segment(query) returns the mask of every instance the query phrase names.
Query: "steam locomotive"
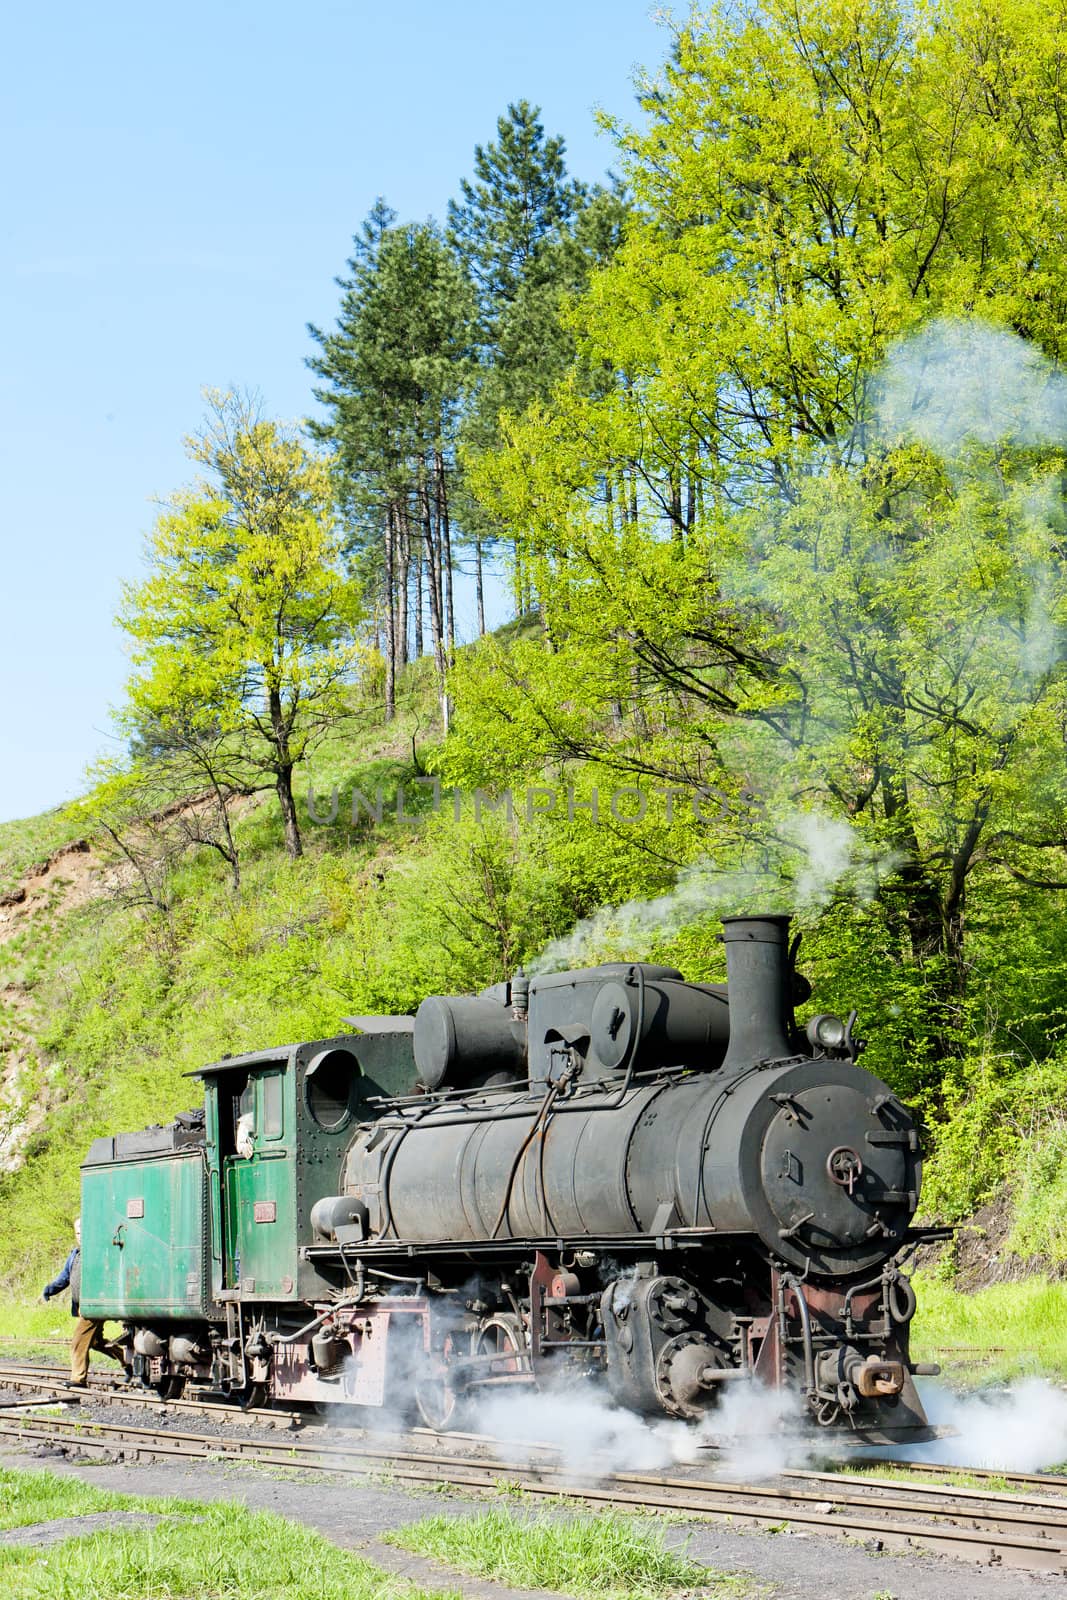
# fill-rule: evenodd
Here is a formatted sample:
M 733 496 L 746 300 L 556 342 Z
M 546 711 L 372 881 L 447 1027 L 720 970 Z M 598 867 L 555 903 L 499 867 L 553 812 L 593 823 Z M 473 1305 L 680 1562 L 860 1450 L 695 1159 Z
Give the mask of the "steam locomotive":
M 916 1121 L 887 1085 L 858 1066 L 854 1019 L 816 1013 L 799 1029 L 793 1011 L 811 992 L 796 970 L 785 915 L 724 918 L 727 985 L 688 983 L 669 966 L 618 963 L 501 983 L 475 996 L 425 998 L 414 1017 L 350 1017 L 341 1036 L 229 1058 L 200 1070 L 205 1105 L 167 1126 L 95 1140 L 83 1166 L 82 1313 L 123 1322 L 122 1355 L 131 1378 L 173 1396 L 188 1382 L 251 1404 L 313 1402 L 406 1410 L 442 1431 L 491 1391 L 604 1381 L 618 1404 L 645 1414 L 701 1419 L 731 1385 L 759 1383 L 796 1390 L 812 1427 L 861 1445 L 930 1437 L 907 1347 L 915 1296 L 900 1263 L 929 1232 L 913 1228 L 923 1156 Z

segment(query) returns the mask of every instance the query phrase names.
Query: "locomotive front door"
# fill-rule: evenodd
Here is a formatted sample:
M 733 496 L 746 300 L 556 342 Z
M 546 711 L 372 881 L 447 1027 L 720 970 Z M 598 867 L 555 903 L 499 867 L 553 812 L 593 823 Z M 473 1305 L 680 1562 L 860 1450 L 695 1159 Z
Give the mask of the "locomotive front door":
M 232 1145 L 222 1161 L 221 1184 L 224 1288 L 241 1291 L 242 1297 L 285 1297 L 293 1291 L 293 1268 L 290 1260 L 294 1235 L 291 1165 L 288 1156 L 285 1124 L 283 1071 L 270 1069 L 253 1070 L 220 1088 L 219 1117 L 226 1117 L 232 1129 Z

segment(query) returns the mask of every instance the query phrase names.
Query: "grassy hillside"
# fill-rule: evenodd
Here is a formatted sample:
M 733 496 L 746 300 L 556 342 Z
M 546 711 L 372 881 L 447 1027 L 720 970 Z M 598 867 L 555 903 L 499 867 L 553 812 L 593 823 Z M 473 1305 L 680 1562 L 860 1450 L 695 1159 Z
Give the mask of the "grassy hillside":
M 239 900 L 209 851 L 186 857 L 174 876 L 168 917 L 129 906 L 100 841 L 93 840 L 90 882 L 75 882 L 60 858 L 51 872 L 43 904 L 30 878 L 31 907 L 12 906 L 0 928 L 0 1043 L 5 1053 L 3 1122 L 5 1227 L 0 1238 L 0 1278 L 10 1290 L 35 1283 L 63 1246 L 78 1208 L 78 1165 L 90 1139 L 101 1132 L 164 1120 L 197 1099 L 197 1090 L 182 1075 L 224 1053 L 335 1031 L 344 1012 L 361 1003 L 358 967 L 375 930 L 374 894 L 384 866 L 411 843 L 411 825 L 387 820 L 372 833 L 344 825 L 350 806 L 342 802 L 335 826 L 306 826 L 306 859 L 292 864 L 285 855 L 274 798 L 265 795 L 243 809 L 234 822 L 245 874 Z M 354 783 L 369 791 L 413 773 L 412 740 L 429 719 L 417 691 L 392 727 L 353 725 L 323 750 L 313 769 L 316 790 L 339 785 L 346 800 Z M 9 893 L 29 867 L 77 837 L 84 825 L 55 814 L 0 827 L 0 879 Z
M 172 873 L 167 914 L 130 904 L 124 879 L 96 836 L 90 852 L 66 849 L 85 835 L 85 822 L 60 811 L 0 829 L 0 1048 L 4 1053 L 0 1191 L 0 1282 L 11 1300 L 31 1301 L 64 1252 L 78 1205 L 78 1165 L 92 1136 L 166 1119 L 198 1099 L 185 1075 L 222 1054 L 328 1034 L 351 1012 L 410 1010 L 427 991 L 476 987 L 501 978 L 599 907 L 662 891 L 674 878 L 670 862 L 691 848 L 684 820 L 617 837 L 577 818 L 525 820 L 519 801 L 514 825 L 463 800 L 458 818 L 448 793 L 435 814 L 425 775 L 442 751 L 432 681 L 422 665 L 407 674 L 398 718 L 387 727 L 364 705 L 319 753 L 298 786 L 307 854 L 295 863 L 286 856 L 276 803 L 270 793 L 239 804 L 234 823 L 242 864 L 242 892 L 234 896 L 224 866 L 210 850 L 186 855 Z M 1062 1124 L 1055 1112 L 1057 1063 L 1030 1070 L 1030 1109 L 992 1065 L 968 1097 L 945 1111 L 929 1189 L 943 1213 L 961 1216 L 978 1185 L 998 1195 L 997 1221 L 961 1234 L 960 1266 L 968 1289 L 1000 1278 L 996 1319 L 1014 1371 L 1026 1368 L 1039 1344 L 1057 1371 L 1067 1354 L 1035 1331 L 1029 1309 L 1037 1292 L 1046 1331 L 1067 1308 L 1067 1290 L 1032 1281 L 1067 1257 L 1060 1216 Z M 894 996 L 877 992 L 864 955 L 862 910 L 807 929 L 806 969 L 814 977 L 819 1008 L 859 1003 L 873 1044 L 868 1059 L 906 1089 L 908 1064 L 894 1029 Z M 676 963 L 693 978 L 722 976 L 717 914 L 711 910 L 683 925 L 649 926 L 639 953 Z M 954 1262 L 947 1256 L 931 1283 L 924 1349 L 977 1342 L 981 1301 L 962 1301 L 945 1282 Z M 63 1310 L 8 1317 L 8 1326 L 36 1335 L 65 1329 Z M 381 823 L 351 809 L 354 790 L 373 802 L 380 787 L 384 800 Z M 610 918 L 595 934 L 611 954 Z M 405 786 L 404 818 L 395 815 L 397 786 Z M 1029 1124 L 1043 1105 L 1040 1140 Z M 1012 1175 L 1015 1205 L 1002 1181 Z

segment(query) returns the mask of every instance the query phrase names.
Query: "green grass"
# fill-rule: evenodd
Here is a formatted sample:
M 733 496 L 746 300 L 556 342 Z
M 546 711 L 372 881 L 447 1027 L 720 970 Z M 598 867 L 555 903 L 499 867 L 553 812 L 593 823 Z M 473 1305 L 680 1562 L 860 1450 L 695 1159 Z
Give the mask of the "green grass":
M 412 828 L 386 819 L 374 834 L 352 833 L 348 798 L 354 783 L 371 793 L 380 781 L 388 793 L 410 771 L 410 738 L 419 725 L 416 713 L 404 711 L 393 729 L 371 728 L 335 738 L 314 765 L 317 788 L 337 783 L 343 796 L 336 826 L 305 826 L 306 859 L 293 865 L 283 856 L 276 803 L 268 795 L 235 823 L 242 855 L 243 894 L 234 902 L 219 864 L 208 851 L 185 859 L 172 879 L 173 910 L 169 919 L 149 918 L 104 899 L 63 915 L 37 914 L 0 949 L 0 987 L 18 985 L 27 1007 L 10 1015 L 11 1040 L 29 1056 L 27 1099 L 47 1096 L 48 1118 L 25 1145 L 26 1165 L 0 1178 L 6 1224 L 0 1243 L 0 1279 L 9 1297 L 28 1303 L 61 1261 L 79 1205 L 79 1165 L 92 1136 L 164 1121 L 199 1098 L 183 1074 L 228 1051 L 333 1034 L 349 1010 L 375 1009 L 374 997 L 360 995 L 361 977 L 380 932 L 381 908 L 359 906 L 370 861 L 410 847 Z M 57 843 L 58 813 L 0 829 L 0 885 Z M 20 1308 L 4 1331 L 23 1331 L 28 1313 Z M 0 1060 L 8 1017 L 0 999 Z M 396 758 L 407 740 L 408 760 Z M 298 802 L 305 818 L 304 788 Z
M 1036 1277 L 994 1285 L 973 1293 L 960 1293 L 931 1275 L 922 1273 L 915 1276 L 918 1310 L 913 1328 L 912 1359 L 939 1362 L 946 1378 L 966 1384 L 979 1384 L 1026 1375 L 1067 1376 L 1067 1284 Z M 964 1347 L 953 1355 L 953 1347 Z M 989 1352 L 984 1358 L 977 1351 Z
M 1004 1247 L 1023 1259 L 1039 1257 L 1055 1261 L 1067 1260 L 1067 1119 L 1061 1111 L 1035 1135 L 1023 1141 L 1019 1159 L 1017 1177 L 1013 1185 L 1013 1227 Z
M 525 1520 L 506 1509 L 493 1509 L 471 1517 L 432 1516 L 388 1535 L 388 1541 L 418 1554 L 438 1559 L 457 1569 L 513 1586 L 555 1589 L 569 1595 L 606 1600 L 649 1600 L 696 1591 L 707 1595 L 738 1596 L 747 1591 L 747 1581 L 739 1575 L 717 1573 L 665 1548 L 663 1529 L 614 1513 L 580 1517 L 537 1516 Z
M 951 1488 L 984 1490 L 993 1492 L 1025 1494 L 1025 1489 L 1013 1487 L 1003 1476 L 981 1477 L 963 1470 L 945 1467 L 935 1478 L 930 1474 L 915 1472 L 906 1467 L 874 1462 L 842 1467 L 836 1464 L 833 1470 L 846 1478 L 885 1480 L 928 1487 L 935 1482 Z
M 45 1472 L 24 1473 L 0 1469 L 0 1528 L 7 1529 L 60 1518 L 111 1510 L 150 1511 L 164 1519 L 151 1528 L 119 1528 L 74 1537 L 45 1549 L 0 1547 L 0 1600 L 205 1600 L 431 1600 L 427 1592 L 393 1578 L 361 1557 L 339 1549 L 317 1533 L 272 1513 L 252 1512 L 234 1505 L 211 1505 L 114 1493 Z M 461 1600 L 457 1590 L 437 1600 Z
M 0 1305 L 0 1360 L 31 1358 L 62 1363 L 67 1359 L 75 1320 L 70 1316 L 69 1296 L 63 1295 L 47 1303 L 5 1298 Z M 93 1366 L 116 1371 L 115 1363 L 95 1350 L 90 1357 Z M 122 1325 L 110 1322 L 104 1325 L 106 1337 L 116 1337 Z M 55 1267 L 47 1276 L 54 1276 L 62 1262 L 57 1259 Z

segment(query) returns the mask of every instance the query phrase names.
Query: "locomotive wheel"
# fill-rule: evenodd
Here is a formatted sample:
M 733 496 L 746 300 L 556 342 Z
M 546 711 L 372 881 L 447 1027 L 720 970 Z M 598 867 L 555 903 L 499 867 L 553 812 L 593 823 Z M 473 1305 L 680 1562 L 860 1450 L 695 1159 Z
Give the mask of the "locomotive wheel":
M 444 1432 L 457 1426 L 460 1420 L 460 1401 L 445 1372 L 438 1376 L 417 1378 L 414 1388 L 415 1403 L 420 1417 L 427 1427 L 437 1432 Z
M 472 1354 L 476 1356 L 515 1357 L 510 1361 L 498 1360 L 492 1369 L 493 1375 L 505 1375 L 522 1372 L 524 1368 L 525 1344 L 519 1319 L 512 1313 L 498 1313 L 484 1319 L 480 1325 L 474 1340 Z
M 465 1409 L 463 1396 L 457 1393 L 452 1383 L 449 1371 L 452 1360 L 465 1357 L 466 1349 L 454 1333 L 450 1332 L 445 1336 L 440 1352 L 439 1363 L 435 1371 L 417 1373 L 413 1387 L 415 1409 L 427 1427 L 437 1432 L 444 1432 L 461 1426 Z
M 242 1410 L 249 1410 L 262 1408 L 266 1402 L 268 1395 L 268 1385 L 264 1382 L 251 1383 L 239 1394 L 239 1402 Z

